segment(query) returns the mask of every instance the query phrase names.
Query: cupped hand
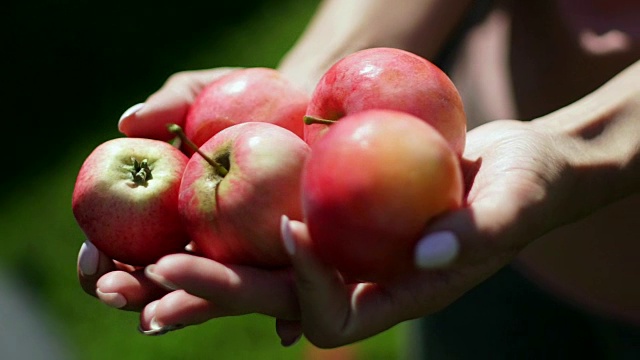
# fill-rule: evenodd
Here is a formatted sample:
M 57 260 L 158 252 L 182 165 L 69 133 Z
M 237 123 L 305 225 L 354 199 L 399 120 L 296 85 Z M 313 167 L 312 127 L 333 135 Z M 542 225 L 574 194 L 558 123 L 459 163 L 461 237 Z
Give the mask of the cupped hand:
M 78 256 L 77 267 L 78 279 L 83 290 L 90 295 L 96 297 L 109 306 L 124 310 L 140 312 L 140 330 L 146 334 L 156 335 L 185 326 L 197 324 L 216 317 L 255 313 L 261 313 L 282 319 L 277 322 L 287 324 L 297 318 L 299 313 L 290 270 L 264 270 L 240 266 L 227 266 L 199 256 L 195 252 L 187 250 L 181 254 L 168 255 L 153 265 L 144 268 L 131 266 L 111 259 L 97 249 L 89 240 L 81 246 Z M 136 104 L 124 112 L 118 123 L 119 131 L 129 137 L 141 137 L 167 140 L 171 137 L 166 128 L 166 123 L 174 123 L 183 126 L 188 109 L 197 96 L 206 85 L 237 68 L 218 68 L 209 70 L 180 72 L 171 76 L 160 89 L 149 97 L 144 103 Z
M 235 68 L 216 68 L 211 70 L 189 71 L 180 72 L 171 76 L 160 89 L 150 96 L 144 103 L 136 104 L 124 112 L 118 123 L 118 127 L 121 132 L 129 137 L 144 137 L 157 139 L 168 140 L 173 136 L 167 131 L 166 123 L 175 123 L 183 126 L 189 108 L 200 91 L 209 83 L 233 70 Z M 108 258 L 87 241 L 82 245 L 78 257 L 78 275 L 81 286 L 89 294 L 98 297 L 104 302 L 113 307 L 129 310 L 139 311 L 149 299 L 156 298 L 163 293 L 157 286 L 151 286 L 149 281 L 145 278 L 142 269 L 136 269 Z
M 83 289 L 89 294 L 95 296 L 108 305 L 120 309 L 140 312 L 140 331 L 148 335 L 158 335 L 190 325 L 198 324 L 214 318 L 255 313 L 263 314 L 287 321 L 298 319 L 299 313 L 292 277 L 290 269 L 276 269 L 270 270 L 244 266 L 225 265 L 201 256 L 187 249 L 184 253 L 167 255 L 156 262 L 143 268 L 135 268 L 110 259 L 89 242 L 84 242 L 78 258 L 78 274 Z
M 160 89 L 150 96 L 144 103 L 136 104 L 124 112 L 118 123 L 119 131 L 130 137 L 141 137 L 168 140 L 173 136 L 166 129 L 166 123 L 175 123 L 183 126 L 188 109 L 202 89 L 209 83 L 236 69 L 234 68 L 216 68 L 211 70 L 188 71 L 180 72 L 171 76 Z M 88 241 L 82 245 L 78 257 L 78 277 L 83 290 L 89 294 L 97 297 L 110 306 L 127 310 L 140 311 L 150 302 L 168 293 L 168 291 L 149 280 L 144 274 L 144 269 L 133 267 L 110 259 Z
M 305 224 L 283 218 L 283 238 L 292 260 L 300 309 L 300 322 L 280 324 L 278 331 L 290 339 L 297 330 L 318 347 L 328 348 L 348 344 L 377 334 L 403 321 L 428 315 L 445 307 L 507 264 L 530 242 L 559 224 L 561 218 L 558 204 L 568 184 L 568 166 L 557 146 L 558 137 L 537 124 L 536 122 L 493 121 L 469 132 L 463 163 L 467 190 L 465 206 L 461 209 L 447 214 L 429 224 L 427 234 L 418 242 L 415 252 L 415 263 L 422 271 L 391 284 L 346 283 L 335 270 L 320 261 L 314 252 Z

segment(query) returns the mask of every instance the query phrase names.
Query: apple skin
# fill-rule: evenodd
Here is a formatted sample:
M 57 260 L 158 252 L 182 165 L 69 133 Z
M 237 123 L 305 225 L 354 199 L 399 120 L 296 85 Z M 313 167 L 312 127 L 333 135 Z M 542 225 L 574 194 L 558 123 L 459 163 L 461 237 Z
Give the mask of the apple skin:
M 231 126 L 217 133 L 199 148 L 202 152 L 228 169 L 228 173 L 222 178 L 200 154 L 194 154 L 188 162 L 180 188 L 179 209 L 189 233 L 197 248 L 207 257 L 223 263 L 249 265 L 265 268 L 281 267 L 289 264 L 289 259 L 281 243 L 279 225 L 281 216 L 285 214 L 294 219 L 302 219 L 301 192 L 300 184 L 303 165 L 310 151 L 309 147 L 299 136 L 288 130 L 273 124 L 260 122 L 248 122 Z
M 311 147 L 312 151 L 303 170 L 302 195 L 304 216 L 314 245 L 320 257 L 337 268 L 347 279 L 384 283 L 414 271 L 413 250 L 430 220 L 437 216 L 461 206 L 463 195 L 463 183 L 459 159 L 441 135 L 431 126 L 413 115 L 391 110 L 366 110 L 343 118 L 330 127 L 329 131 Z
M 178 149 L 163 141 L 143 138 L 117 138 L 106 141 L 95 148 L 85 160 L 79 171 L 72 196 L 72 210 L 77 222 L 89 240 L 100 250 L 111 258 L 127 264 L 143 266 L 154 262 L 164 255 L 183 251 L 189 240 L 178 212 L 178 200 L 180 181 L 189 158 Z M 131 172 L 133 158 L 140 162 L 147 158 L 151 177 L 145 181 L 136 183 Z
M 309 95 L 303 90 L 292 83 L 277 70 L 268 68 L 255 67 L 235 70 L 214 81 L 205 87 L 198 95 L 188 111 L 185 122 L 185 134 L 199 147 L 215 134 L 225 128 L 235 124 L 246 122 L 265 122 L 272 123 L 290 130 L 302 138 L 304 131 L 303 119 L 309 100 Z
M 407 112 L 426 121 L 440 132 L 459 156 L 464 150 L 466 135 L 466 116 L 460 94 L 450 79 L 440 68 L 418 55 L 399 49 L 382 47 L 362 50 L 346 56 L 331 66 L 323 75 L 313 91 L 306 115 L 327 120 L 338 120 L 344 116 L 368 109 L 387 109 Z M 320 124 L 312 124 L 305 127 L 305 140 L 311 145 L 326 132 L 328 125 Z

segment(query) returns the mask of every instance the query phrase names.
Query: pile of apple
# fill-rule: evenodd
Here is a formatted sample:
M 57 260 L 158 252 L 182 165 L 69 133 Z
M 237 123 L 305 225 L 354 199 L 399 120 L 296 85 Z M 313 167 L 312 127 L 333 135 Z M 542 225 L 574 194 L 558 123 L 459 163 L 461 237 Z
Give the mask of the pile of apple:
M 161 124 L 181 140 L 178 145 L 163 140 L 127 137 L 112 139 L 98 146 L 86 159 L 76 179 L 72 202 L 75 218 L 89 240 L 109 257 L 127 264 L 145 266 L 168 254 L 180 252 L 191 242 L 199 254 L 223 263 L 249 265 L 264 268 L 286 267 L 290 262 L 280 239 L 280 221 L 282 214 L 306 223 L 319 256 L 352 280 L 385 282 L 414 271 L 412 256 L 415 244 L 431 220 L 462 205 L 463 185 L 459 160 L 465 144 L 466 119 L 461 98 L 451 80 L 437 67 L 422 57 L 399 49 L 375 48 L 352 53 L 335 63 L 319 81 L 311 97 L 288 82 L 277 70 L 265 68 L 237 69 L 208 85 L 193 103 L 182 127 L 172 124 Z

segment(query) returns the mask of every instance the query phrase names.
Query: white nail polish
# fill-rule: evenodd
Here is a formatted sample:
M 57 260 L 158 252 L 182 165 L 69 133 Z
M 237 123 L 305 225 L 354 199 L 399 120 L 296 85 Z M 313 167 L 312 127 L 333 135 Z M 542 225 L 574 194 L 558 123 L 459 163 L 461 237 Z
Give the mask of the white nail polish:
M 444 267 L 452 263 L 459 253 L 459 243 L 455 234 L 450 231 L 442 231 L 430 234 L 418 242 L 415 252 L 415 263 L 418 268 L 425 269 L 432 269 Z
M 145 103 L 140 103 L 136 104 L 127 109 L 121 116 L 118 122 L 119 126 L 122 121 L 124 119 L 141 110 L 145 105 Z
M 154 316 L 151 320 L 149 326 L 150 326 L 150 330 L 158 331 L 162 329 L 163 327 L 163 325 L 159 323 L 156 317 Z
M 286 252 L 292 257 L 295 253 L 295 244 L 292 233 L 290 225 L 290 219 L 285 215 L 281 215 L 281 235 Z
M 78 264 L 81 274 L 86 276 L 90 276 L 96 274 L 98 268 L 99 258 L 99 252 L 97 248 L 89 241 L 85 241 L 82 245 L 78 257 Z
M 99 299 L 105 304 L 111 307 L 116 308 L 122 308 L 126 306 L 127 302 L 126 298 L 122 295 L 118 293 L 106 293 L 101 291 L 97 288 L 96 293 Z
M 138 327 L 138 331 L 145 335 L 152 336 L 156 336 L 163 335 L 169 332 L 180 329 L 184 328 L 184 325 L 171 325 L 163 326 L 159 324 L 154 317 L 151 321 L 149 330 L 145 330 L 140 326 Z

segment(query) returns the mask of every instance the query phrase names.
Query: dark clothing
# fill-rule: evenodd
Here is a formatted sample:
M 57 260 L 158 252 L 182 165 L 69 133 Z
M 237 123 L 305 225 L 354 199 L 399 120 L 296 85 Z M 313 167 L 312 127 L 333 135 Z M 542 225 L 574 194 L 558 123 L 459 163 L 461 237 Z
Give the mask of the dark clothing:
M 418 321 L 412 335 L 415 351 L 410 358 L 435 360 L 446 359 L 496 359 L 640 359 L 640 328 L 591 315 L 553 297 L 540 289 L 511 267 L 506 267 L 485 282 L 470 291 L 453 304 L 441 311 Z

